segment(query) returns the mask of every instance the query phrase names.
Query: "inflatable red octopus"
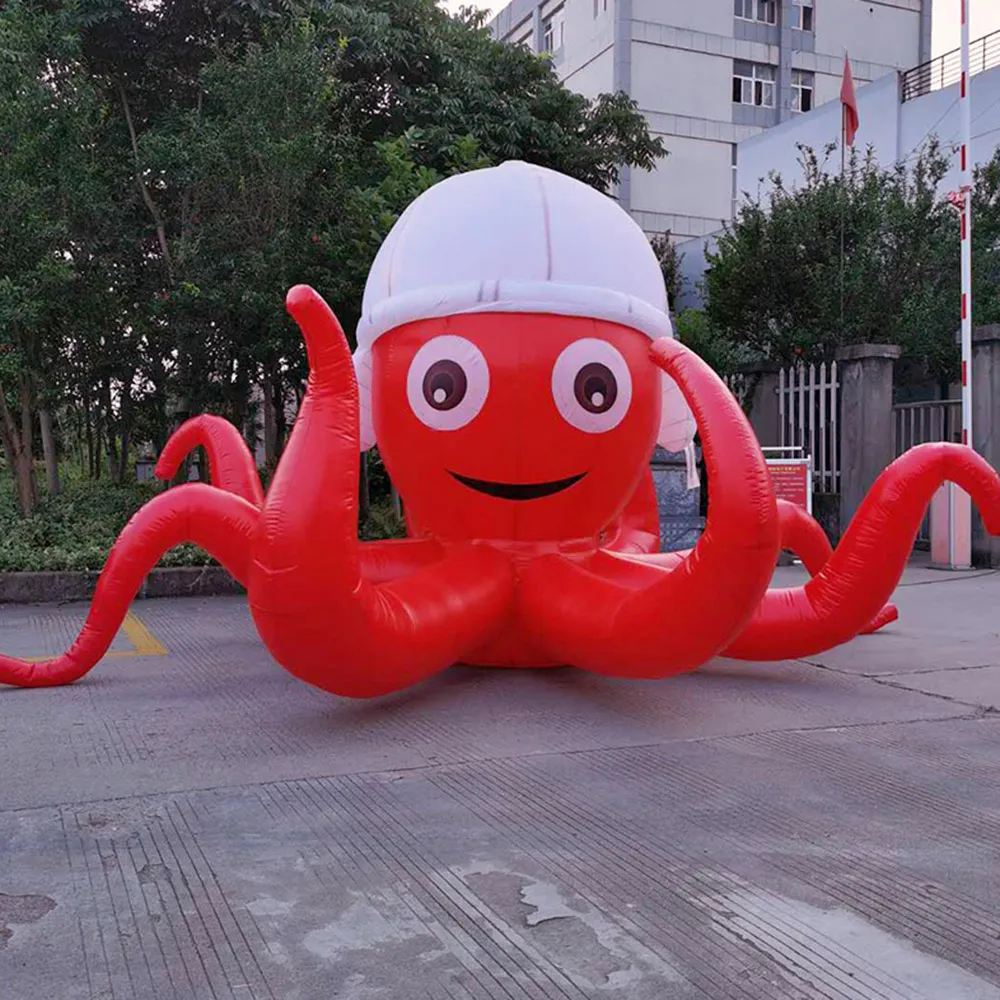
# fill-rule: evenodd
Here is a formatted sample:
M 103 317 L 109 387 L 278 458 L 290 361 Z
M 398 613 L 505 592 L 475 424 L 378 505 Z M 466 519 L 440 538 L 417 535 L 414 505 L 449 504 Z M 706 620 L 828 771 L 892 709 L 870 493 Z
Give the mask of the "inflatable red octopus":
M 316 291 L 301 285 L 288 292 L 287 306 L 305 338 L 310 370 L 307 392 L 269 491 L 264 495 L 250 452 L 235 427 L 216 416 L 197 416 L 174 433 L 159 460 L 156 474 L 168 479 L 197 444 L 207 449 L 212 485 L 187 483 L 158 495 L 133 517 L 108 555 L 83 631 L 67 653 L 43 664 L 0 657 L 0 682 L 25 686 L 61 685 L 79 679 L 104 656 L 145 576 L 166 550 L 184 541 L 204 547 L 246 588 L 254 625 L 275 659 L 296 677 L 338 695 L 363 698 L 403 689 L 458 663 L 498 667 L 569 665 L 620 678 L 660 678 L 695 669 L 717 655 L 754 660 L 798 659 L 839 645 L 896 617 L 887 601 L 898 582 L 931 496 L 948 479 L 970 492 L 992 534 L 1000 533 L 1000 478 L 973 450 L 945 443 L 914 448 L 886 469 L 863 502 L 835 553 L 807 513 L 776 501 L 760 447 L 736 400 L 709 367 L 672 337 L 662 273 L 643 233 L 612 200 L 565 176 L 520 162 L 450 178 L 421 195 L 401 217 L 378 254 L 367 284 L 354 358 L 336 318 Z M 710 500 L 705 530 L 691 552 L 659 553 L 658 513 L 649 463 L 655 444 L 690 454 L 695 425 L 701 434 Z M 406 507 L 407 540 L 358 542 L 359 454 L 376 442 Z M 799 552 L 813 576 L 803 587 L 767 589 L 782 547 Z

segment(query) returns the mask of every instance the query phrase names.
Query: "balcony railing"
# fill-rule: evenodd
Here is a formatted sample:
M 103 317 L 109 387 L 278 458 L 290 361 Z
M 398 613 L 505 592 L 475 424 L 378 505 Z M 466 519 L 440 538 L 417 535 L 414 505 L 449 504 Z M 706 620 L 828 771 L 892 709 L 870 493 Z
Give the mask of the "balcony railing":
M 942 89 L 960 81 L 961 75 L 961 49 L 957 49 L 905 72 L 902 78 L 902 98 L 904 102 L 924 96 L 936 90 Z M 971 43 L 970 50 L 970 73 L 974 75 L 1000 65 L 1000 31 L 996 31 Z

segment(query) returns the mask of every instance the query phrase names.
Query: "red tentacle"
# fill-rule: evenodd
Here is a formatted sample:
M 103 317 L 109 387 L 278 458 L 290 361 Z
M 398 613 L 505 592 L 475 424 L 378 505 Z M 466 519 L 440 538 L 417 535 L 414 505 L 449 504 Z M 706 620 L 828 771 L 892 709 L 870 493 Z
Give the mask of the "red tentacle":
M 651 679 L 697 668 L 724 648 L 743 627 L 766 590 L 779 552 L 779 525 L 773 491 L 760 448 L 745 417 L 729 390 L 703 361 L 676 341 L 664 338 L 651 345 L 651 360 L 675 379 L 697 418 L 709 473 L 710 502 L 706 529 L 695 548 L 672 569 L 657 572 L 619 557 L 612 568 L 605 561 L 617 558 L 605 552 L 579 562 L 565 556 L 540 557 L 523 570 L 521 580 L 521 616 L 551 658 L 605 674 Z
M 730 657 L 752 660 L 778 660 L 810 656 L 843 643 L 877 621 L 882 608 L 897 585 L 911 553 L 920 523 L 934 494 L 941 485 L 950 480 L 971 495 L 990 534 L 1000 534 L 1000 477 L 978 454 L 964 446 L 943 443 L 917 446 L 900 457 L 880 475 L 855 515 L 842 540 L 819 574 L 802 587 L 770 591 L 752 621 L 725 653 Z
M 329 692 L 350 697 L 372 697 L 407 687 L 442 670 L 491 641 L 503 627 L 513 600 L 514 577 L 508 558 L 491 547 L 470 545 L 452 548 L 427 566 L 428 548 L 417 540 L 401 544 L 413 573 L 381 583 L 399 553 L 387 547 L 368 555 L 357 539 L 357 494 L 360 456 L 358 394 L 351 355 L 339 322 L 322 298 L 311 288 L 298 285 L 287 294 L 287 308 L 303 331 L 310 367 L 307 392 L 267 497 L 249 587 L 251 611 L 261 637 L 277 661 L 296 676 Z
M 811 576 L 815 577 L 821 572 L 832 554 L 833 549 L 825 532 L 817 521 L 803 508 L 782 500 L 778 500 L 778 508 L 781 521 L 782 548 L 790 551 L 800 559 Z M 898 619 L 898 608 L 888 603 L 863 630 L 861 634 L 871 634 Z
M 179 486 L 154 498 L 132 517 L 110 552 L 99 579 L 86 622 L 69 651 L 47 662 L 31 663 L 0 655 L 0 683 L 29 687 L 66 685 L 82 677 L 103 657 L 114 638 L 143 579 L 164 552 L 185 541 L 194 542 L 219 561 L 241 583 L 246 584 L 251 542 L 260 515 L 247 501 L 202 483 Z
M 195 447 L 202 446 L 208 455 L 210 481 L 214 486 L 241 497 L 259 508 L 263 505 L 264 495 L 253 457 L 246 443 L 235 426 L 223 418 L 215 415 L 205 414 L 190 418 L 178 428 L 167 442 L 156 464 L 155 475 L 162 480 L 171 480 L 186 457 Z

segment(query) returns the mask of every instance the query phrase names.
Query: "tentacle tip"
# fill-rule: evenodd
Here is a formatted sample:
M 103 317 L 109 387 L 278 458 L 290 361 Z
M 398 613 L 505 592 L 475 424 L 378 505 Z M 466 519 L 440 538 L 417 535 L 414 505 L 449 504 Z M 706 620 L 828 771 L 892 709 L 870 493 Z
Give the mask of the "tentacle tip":
M 310 286 L 306 284 L 297 284 L 287 291 L 285 303 L 287 311 L 294 316 L 300 311 L 316 303 L 320 298 L 319 294 Z
M 165 461 L 161 458 L 157 462 L 154 467 L 153 472 L 154 477 L 163 481 L 167 481 L 171 479 L 176 472 L 176 468 L 172 463 Z

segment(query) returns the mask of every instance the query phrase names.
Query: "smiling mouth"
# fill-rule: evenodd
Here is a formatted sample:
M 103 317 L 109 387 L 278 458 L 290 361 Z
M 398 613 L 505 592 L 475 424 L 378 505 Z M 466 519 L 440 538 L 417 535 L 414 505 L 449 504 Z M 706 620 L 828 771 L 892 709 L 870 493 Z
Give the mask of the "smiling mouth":
M 553 495 L 568 489 L 584 478 L 586 472 L 557 481 L 542 483 L 503 483 L 480 480 L 464 476 L 450 471 L 450 475 L 460 483 L 478 492 L 497 498 L 515 501 L 524 501 L 537 499 Z

